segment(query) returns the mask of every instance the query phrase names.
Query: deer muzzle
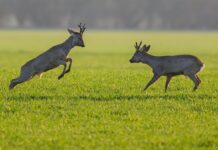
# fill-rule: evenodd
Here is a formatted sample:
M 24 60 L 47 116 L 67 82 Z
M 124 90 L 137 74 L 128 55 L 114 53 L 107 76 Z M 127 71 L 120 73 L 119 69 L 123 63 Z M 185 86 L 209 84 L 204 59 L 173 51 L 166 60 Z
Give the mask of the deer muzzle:
M 132 59 L 129 60 L 130 63 L 134 63 L 134 60 Z

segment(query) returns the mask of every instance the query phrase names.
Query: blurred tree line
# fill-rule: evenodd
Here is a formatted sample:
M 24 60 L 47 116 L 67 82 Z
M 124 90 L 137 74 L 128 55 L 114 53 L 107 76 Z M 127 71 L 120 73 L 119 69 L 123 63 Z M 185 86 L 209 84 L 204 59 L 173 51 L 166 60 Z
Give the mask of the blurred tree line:
M 162 29 L 166 30 L 175 29 L 200 29 L 204 30 L 211 29 L 218 29 L 218 0 L 0 0 L 0 27 L 3 28 L 63 28 L 75 25 L 79 22 L 84 22 L 88 24 L 89 28 L 98 29 Z

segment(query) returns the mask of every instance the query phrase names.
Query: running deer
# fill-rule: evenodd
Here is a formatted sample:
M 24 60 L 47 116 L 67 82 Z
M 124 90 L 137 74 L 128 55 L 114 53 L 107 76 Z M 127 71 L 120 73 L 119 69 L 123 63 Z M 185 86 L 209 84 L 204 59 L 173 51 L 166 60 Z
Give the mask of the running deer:
M 64 66 L 62 73 L 58 76 L 59 81 L 65 74 L 70 72 L 72 63 L 72 58 L 67 57 L 71 49 L 76 46 L 85 47 L 83 39 L 83 34 L 86 28 L 84 23 L 82 26 L 81 22 L 78 26 L 80 28 L 80 32 L 76 32 L 71 29 L 68 29 L 69 34 L 70 32 L 70 37 L 64 42 L 55 46 L 51 47 L 50 49 L 33 59 L 29 61 L 21 67 L 20 76 L 17 78 L 12 80 L 9 87 L 10 90 L 14 88 L 17 85 L 31 79 L 36 75 L 40 76 L 41 78 L 42 73 L 48 71 L 57 67 L 61 65 Z M 69 65 L 67 69 L 67 66 L 67 62 L 69 62 Z
M 144 90 L 145 90 L 155 82 L 162 76 L 166 76 L 165 91 L 166 93 L 167 91 L 171 78 L 177 75 L 184 75 L 188 77 L 193 81 L 195 85 L 193 90 L 195 91 L 198 87 L 201 82 L 200 78 L 197 75 L 198 72 L 202 70 L 206 66 L 196 57 L 191 55 L 187 55 L 167 56 L 155 56 L 148 54 L 149 48 L 150 50 L 150 45 L 147 46 L 145 45 L 141 47 L 142 43 L 141 41 L 138 45 L 136 41 L 135 47 L 136 51 L 133 56 L 130 60 L 131 63 L 138 63 L 140 62 L 148 65 L 152 68 L 153 72 L 153 77 L 148 83 L 145 87 Z

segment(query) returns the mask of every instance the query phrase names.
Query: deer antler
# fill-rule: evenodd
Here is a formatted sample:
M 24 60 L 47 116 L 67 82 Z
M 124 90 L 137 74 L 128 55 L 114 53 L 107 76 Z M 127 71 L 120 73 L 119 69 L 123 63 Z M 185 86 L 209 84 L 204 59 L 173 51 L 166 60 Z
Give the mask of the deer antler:
M 83 34 L 86 29 L 86 24 L 81 25 L 83 24 L 81 22 L 78 26 L 80 29 L 80 33 Z
M 136 50 L 140 50 L 141 44 L 142 46 L 142 41 L 138 44 L 136 41 L 134 48 L 135 46 Z

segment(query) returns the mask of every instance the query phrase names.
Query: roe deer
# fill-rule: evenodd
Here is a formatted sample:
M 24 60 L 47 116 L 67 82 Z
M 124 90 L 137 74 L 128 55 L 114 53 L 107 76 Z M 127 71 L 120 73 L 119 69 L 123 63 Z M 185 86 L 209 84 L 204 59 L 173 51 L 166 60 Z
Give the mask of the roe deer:
M 64 42 L 55 46 L 54 46 L 45 52 L 33 59 L 29 61 L 21 67 L 20 74 L 21 75 L 17 78 L 12 80 L 9 87 L 10 90 L 14 88 L 16 85 L 24 82 L 29 80 L 35 76 L 36 75 L 42 76 L 41 75 L 42 73 L 55 68 L 59 66 L 59 65 L 63 65 L 64 67 L 63 71 L 62 72 L 58 77 L 58 79 L 61 79 L 66 73 L 70 72 L 72 63 L 72 59 L 67 57 L 71 49 L 75 46 L 85 47 L 83 39 L 83 34 L 86 28 L 85 25 L 80 24 L 77 26 L 80 28 L 80 32 L 76 32 L 71 29 L 68 29 L 68 33 L 69 32 L 71 36 Z M 69 62 L 69 66 L 67 69 L 67 62 Z
M 200 78 L 197 75 L 198 72 L 202 70 L 206 66 L 196 57 L 191 55 L 187 55 L 167 56 L 153 56 L 149 54 L 148 55 L 149 48 L 150 50 L 150 45 L 141 47 L 142 43 L 141 41 L 138 45 L 136 41 L 135 47 L 136 51 L 133 56 L 130 60 L 131 63 L 140 63 L 138 62 L 144 63 L 148 65 L 152 68 L 153 72 L 153 77 L 149 82 L 144 89 L 145 90 L 162 76 L 166 76 L 165 91 L 166 93 L 168 88 L 169 83 L 173 76 L 180 75 L 184 75 L 188 77 L 193 81 L 195 85 L 193 91 L 197 90 L 198 87 L 201 82 Z

